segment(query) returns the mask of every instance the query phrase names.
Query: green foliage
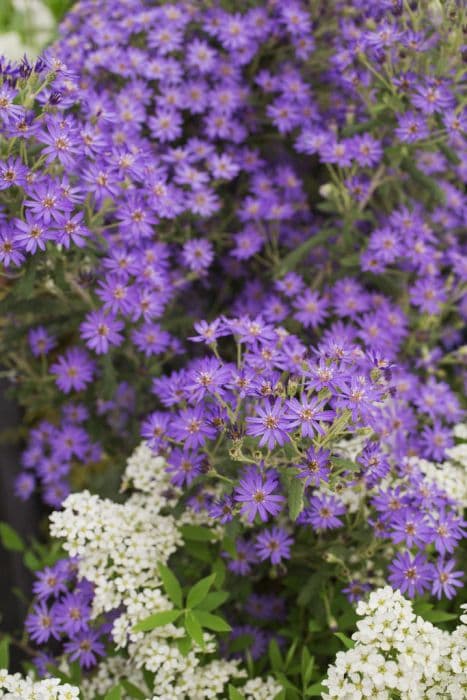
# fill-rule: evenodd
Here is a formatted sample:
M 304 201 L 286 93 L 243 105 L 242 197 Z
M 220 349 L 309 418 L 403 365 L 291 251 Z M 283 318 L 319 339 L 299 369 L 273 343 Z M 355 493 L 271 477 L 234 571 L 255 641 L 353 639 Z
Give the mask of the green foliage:
M 3 547 L 9 551 L 23 552 L 25 548 L 25 544 L 20 536 L 8 523 L 4 522 L 0 522 L 0 537 Z

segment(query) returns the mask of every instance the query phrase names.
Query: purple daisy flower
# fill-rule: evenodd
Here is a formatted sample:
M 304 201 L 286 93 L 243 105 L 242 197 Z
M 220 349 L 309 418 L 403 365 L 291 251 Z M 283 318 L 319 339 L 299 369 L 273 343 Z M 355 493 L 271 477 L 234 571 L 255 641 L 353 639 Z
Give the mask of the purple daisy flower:
M 259 446 L 261 447 L 265 445 L 270 449 L 274 448 L 276 444 L 281 446 L 290 439 L 287 432 L 288 422 L 284 415 L 284 405 L 281 399 L 277 398 L 274 403 L 269 401 L 260 406 L 256 406 L 256 416 L 246 418 L 246 433 L 256 437 L 260 437 Z
M 32 611 L 26 618 L 25 626 L 31 639 L 38 644 L 45 644 L 52 636 L 55 640 L 60 638 L 60 633 L 55 614 L 55 606 L 48 608 L 44 601 L 41 601 L 34 606 Z
M 275 565 L 280 563 L 282 559 L 290 559 L 290 548 L 294 540 L 288 535 L 284 529 L 277 527 L 272 527 L 270 530 L 261 532 L 256 539 L 256 552 L 261 560 L 270 559 L 271 563 Z
M 58 360 L 50 367 L 50 371 L 56 378 L 57 386 L 65 393 L 70 393 L 72 390 L 79 391 L 83 390 L 87 384 L 91 382 L 94 374 L 95 365 L 86 352 L 78 348 L 71 348 L 63 355 L 59 356 Z
M 105 649 L 103 644 L 99 638 L 99 634 L 96 630 L 86 629 L 77 634 L 75 638 L 64 645 L 64 651 L 68 654 L 71 661 L 78 661 L 82 668 L 88 669 L 96 665 L 98 656 L 105 656 Z
M 289 428 L 296 428 L 300 427 L 302 437 L 312 437 L 317 433 L 321 435 L 325 434 L 325 429 L 320 425 L 319 421 L 332 422 L 336 413 L 330 410 L 322 410 L 325 402 L 320 402 L 318 398 L 307 399 L 304 395 L 300 400 L 293 398 L 287 401 L 286 405 L 287 411 L 285 415 L 286 419 L 289 423 Z
M 440 560 L 433 566 L 432 595 L 435 595 L 439 600 L 444 595 L 449 599 L 453 598 L 456 594 L 456 587 L 462 588 L 463 584 L 462 580 L 464 576 L 463 571 L 453 571 L 456 562 L 452 559 L 448 561 Z
M 302 479 L 305 479 L 305 485 L 307 486 L 312 485 L 318 487 L 321 481 L 327 482 L 329 480 L 330 468 L 331 464 L 329 459 L 331 451 L 322 449 L 309 448 L 306 453 L 306 458 L 304 462 L 297 466 L 300 470 L 297 476 Z
M 422 594 L 431 587 L 433 578 L 433 565 L 428 562 L 424 554 L 418 553 L 412 556 L 409 552 L 404 552 L 398 554 L 389 567 L 390 573 L 388 579 L 392 586 L 400 589 L 401 593 L 406 593 L 411 599 L 417 594 Z
M 340 528 L 343 524 L 338 516 L 345 514 L 346 510 L 342 502 L 332 495 L 322 494 L 317 494 L 310 499 L 310 507 L 301 513 L 301 520 L 312 525 L 312 527 L 319 531 Z
M 86 319 L 80 326 L 81 335 L 86 341 L 87 346 L 92 349 L 98 354 L 104 354 L 108 352 L 111 345 L 118 346 L 123 342 L 123 337 L 120 332 L 124 326 L 123 322 L 118 320 L 112 315 L 99 310 L 91 312 L 87 315 Z
M 255 469 L 249 469 L 240 481 L 238 486 L 235 490 L 235 500 L 243 504 L 241 510 L 241 514 L 246 514 L 249 522 L 253 522 L 257 513 L 263 522 L 268 520 L 269 515 L 276 516 L 282 509 L 282 505 L 285 500 L 284 497 L 276 493 L 278 485 L 277 477 L 271 472 L 262 473 Z

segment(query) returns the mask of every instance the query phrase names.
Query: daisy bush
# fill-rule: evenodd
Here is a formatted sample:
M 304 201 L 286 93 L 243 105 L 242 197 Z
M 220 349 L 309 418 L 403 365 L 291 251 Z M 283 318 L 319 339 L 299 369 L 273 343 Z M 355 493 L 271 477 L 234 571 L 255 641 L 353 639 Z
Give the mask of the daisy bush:
M 296 700 L 303 698 L 462 698 L 465 694 L 466 625 L 456 626 L 464 596 L 467 477 L 465 322 L 467 316 L 465 80 L 467 13 L 461 3 L 437 0 L 188 2 L 144 0 L 80 0 L 63 18 L 56 41 L 38 58 L 0 59 L 0 286 L 2 374 L 22 412 L 21 426 L 4 437 L 19 443 L 22 455 L 14 486 L 19 508 L 30 498 L 42 502 L 44 517 L 36 538 L 25 543 L 5 522 L 0 527 L 4 547 L 20 552 L 34 579 L 23 630 L 8 631 L 0 643 L 0 666 L 7 668 L 9 645 L 22 655 L 24 676 L 2 670 L 3 697 L 78 698 L 85 700 L 161 699 Z

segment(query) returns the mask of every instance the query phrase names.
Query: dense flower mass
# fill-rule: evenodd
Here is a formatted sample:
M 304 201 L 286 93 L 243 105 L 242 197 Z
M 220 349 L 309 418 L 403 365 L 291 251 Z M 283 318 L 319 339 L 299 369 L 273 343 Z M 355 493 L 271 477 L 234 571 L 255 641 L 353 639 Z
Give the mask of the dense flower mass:
M 255 0 L 249 3 L 136 0 L 79 0 L 62 21 L 56 42 L 36 61 L 0 59 L 0 339 L 5 374 L 25 415 L 19 437 L 25 441 L 14 491 L 22 502 L 38 494 L 51 513 L 51 534 L 63 544 L 32 544 L 23 558 L 36 577 L 25 628 L 38 674 L 60 673 L 84 700 L 206 698 L 299 700 L 306 697 L 462 697 L 465 692 L 463 626 L 453 631 L 454 612 L 464 600 L 467 433 L 465 428 L 466 214 L 465 8 L 457 2 Z M 361 615 L 354 649 L 339 653 L 355 627 L 355 605 Z

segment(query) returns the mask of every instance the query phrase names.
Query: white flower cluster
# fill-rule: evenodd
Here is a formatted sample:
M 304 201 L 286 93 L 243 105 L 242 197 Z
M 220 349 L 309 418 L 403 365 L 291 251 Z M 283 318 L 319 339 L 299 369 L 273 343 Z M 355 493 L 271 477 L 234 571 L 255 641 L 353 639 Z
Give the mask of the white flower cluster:
M 53 678 L 37 681 L 27 677 L 22 677 L 19 673 L 10 675 L 6 669 L 0 669 L 0 698 L 7 700 L 77 700 L 79 697 L 79 688 L 66 684 L 62 684 L 60 680 Z
M 178 500 L 179 491 L 171 486 L 163 459 L 154 455 L 144 442 L 135 451 L 128 461 L 123 480 L 123 489 L 135 489 L 123 505 L 85 492 L 70 495 L 63 504 L 63 510 L 51 514 L 51 535 L 64 540 L 64 549 L 72 556 L 78 556 L 79 575 L 95 585 L 93 616 L 119 608 L 124 610 L 113 623 L 112 634 L 117 649 L 124 648 L 130 658 L 123 663 L 111 659 L 103 661 L 95 675 L 95 680 L 82 689 L 86 698 L 93 698 L 96 692 L 103 694 L 121 677 L 127 678 L 154 700 L 202 700 L 209 698 L 225 697 L 225 686 L 233 678 L 244 678 L 248 674 L 239 667 L 239 662 L 215 659 L 201 665 L 200 648 L 196 645 L 184 656 L 179 649 L 178 639 L 186 634 L 183 629 L 172 624 L 157 627 L 149 632 L 134 632 L 137 623 L 155 613 L 174 607 L 163 591 L 158 569 L 182 543 L 179 527 L 186 523 L 206 524 L 203 519 L 193 519 L 191 511 L 177 520 L 165 511 Z M 245 687 L 246 697 L 271 699 L 281 690 L 273 680 L 251 679 Z M 154 674 L 154 693 L 147 690 L 142 678 L 142 668 Z M 205 654 L 213 653 L 216 648 L 213 635 L 204 632 Z M 256 695 L 247 690 L 253 682 L 258 689 Z M 222 529 L 215 533 L 222 537 Z
M 375 700 L 388 700 L 396 696 L 402 700 L 453 700 L 467 697 L 467 626 L 462 624 L 452 633 L 441 630 L 414 614 L 411 603 L 398 592 L 387 586 L 373 592 L 367 602 L 359 602 L 356 612 L 364 618 L 357 623 L 358 630 L 352 637 L 356 646 L 348 651 L 338 653 L 334 664 L 329 668 L 327 678 L 322 682 L 329 690 L 322 696 L 324 700 L 359 700 L 366 697 Z M 460 621 L 466 622 L 464 615 Z

